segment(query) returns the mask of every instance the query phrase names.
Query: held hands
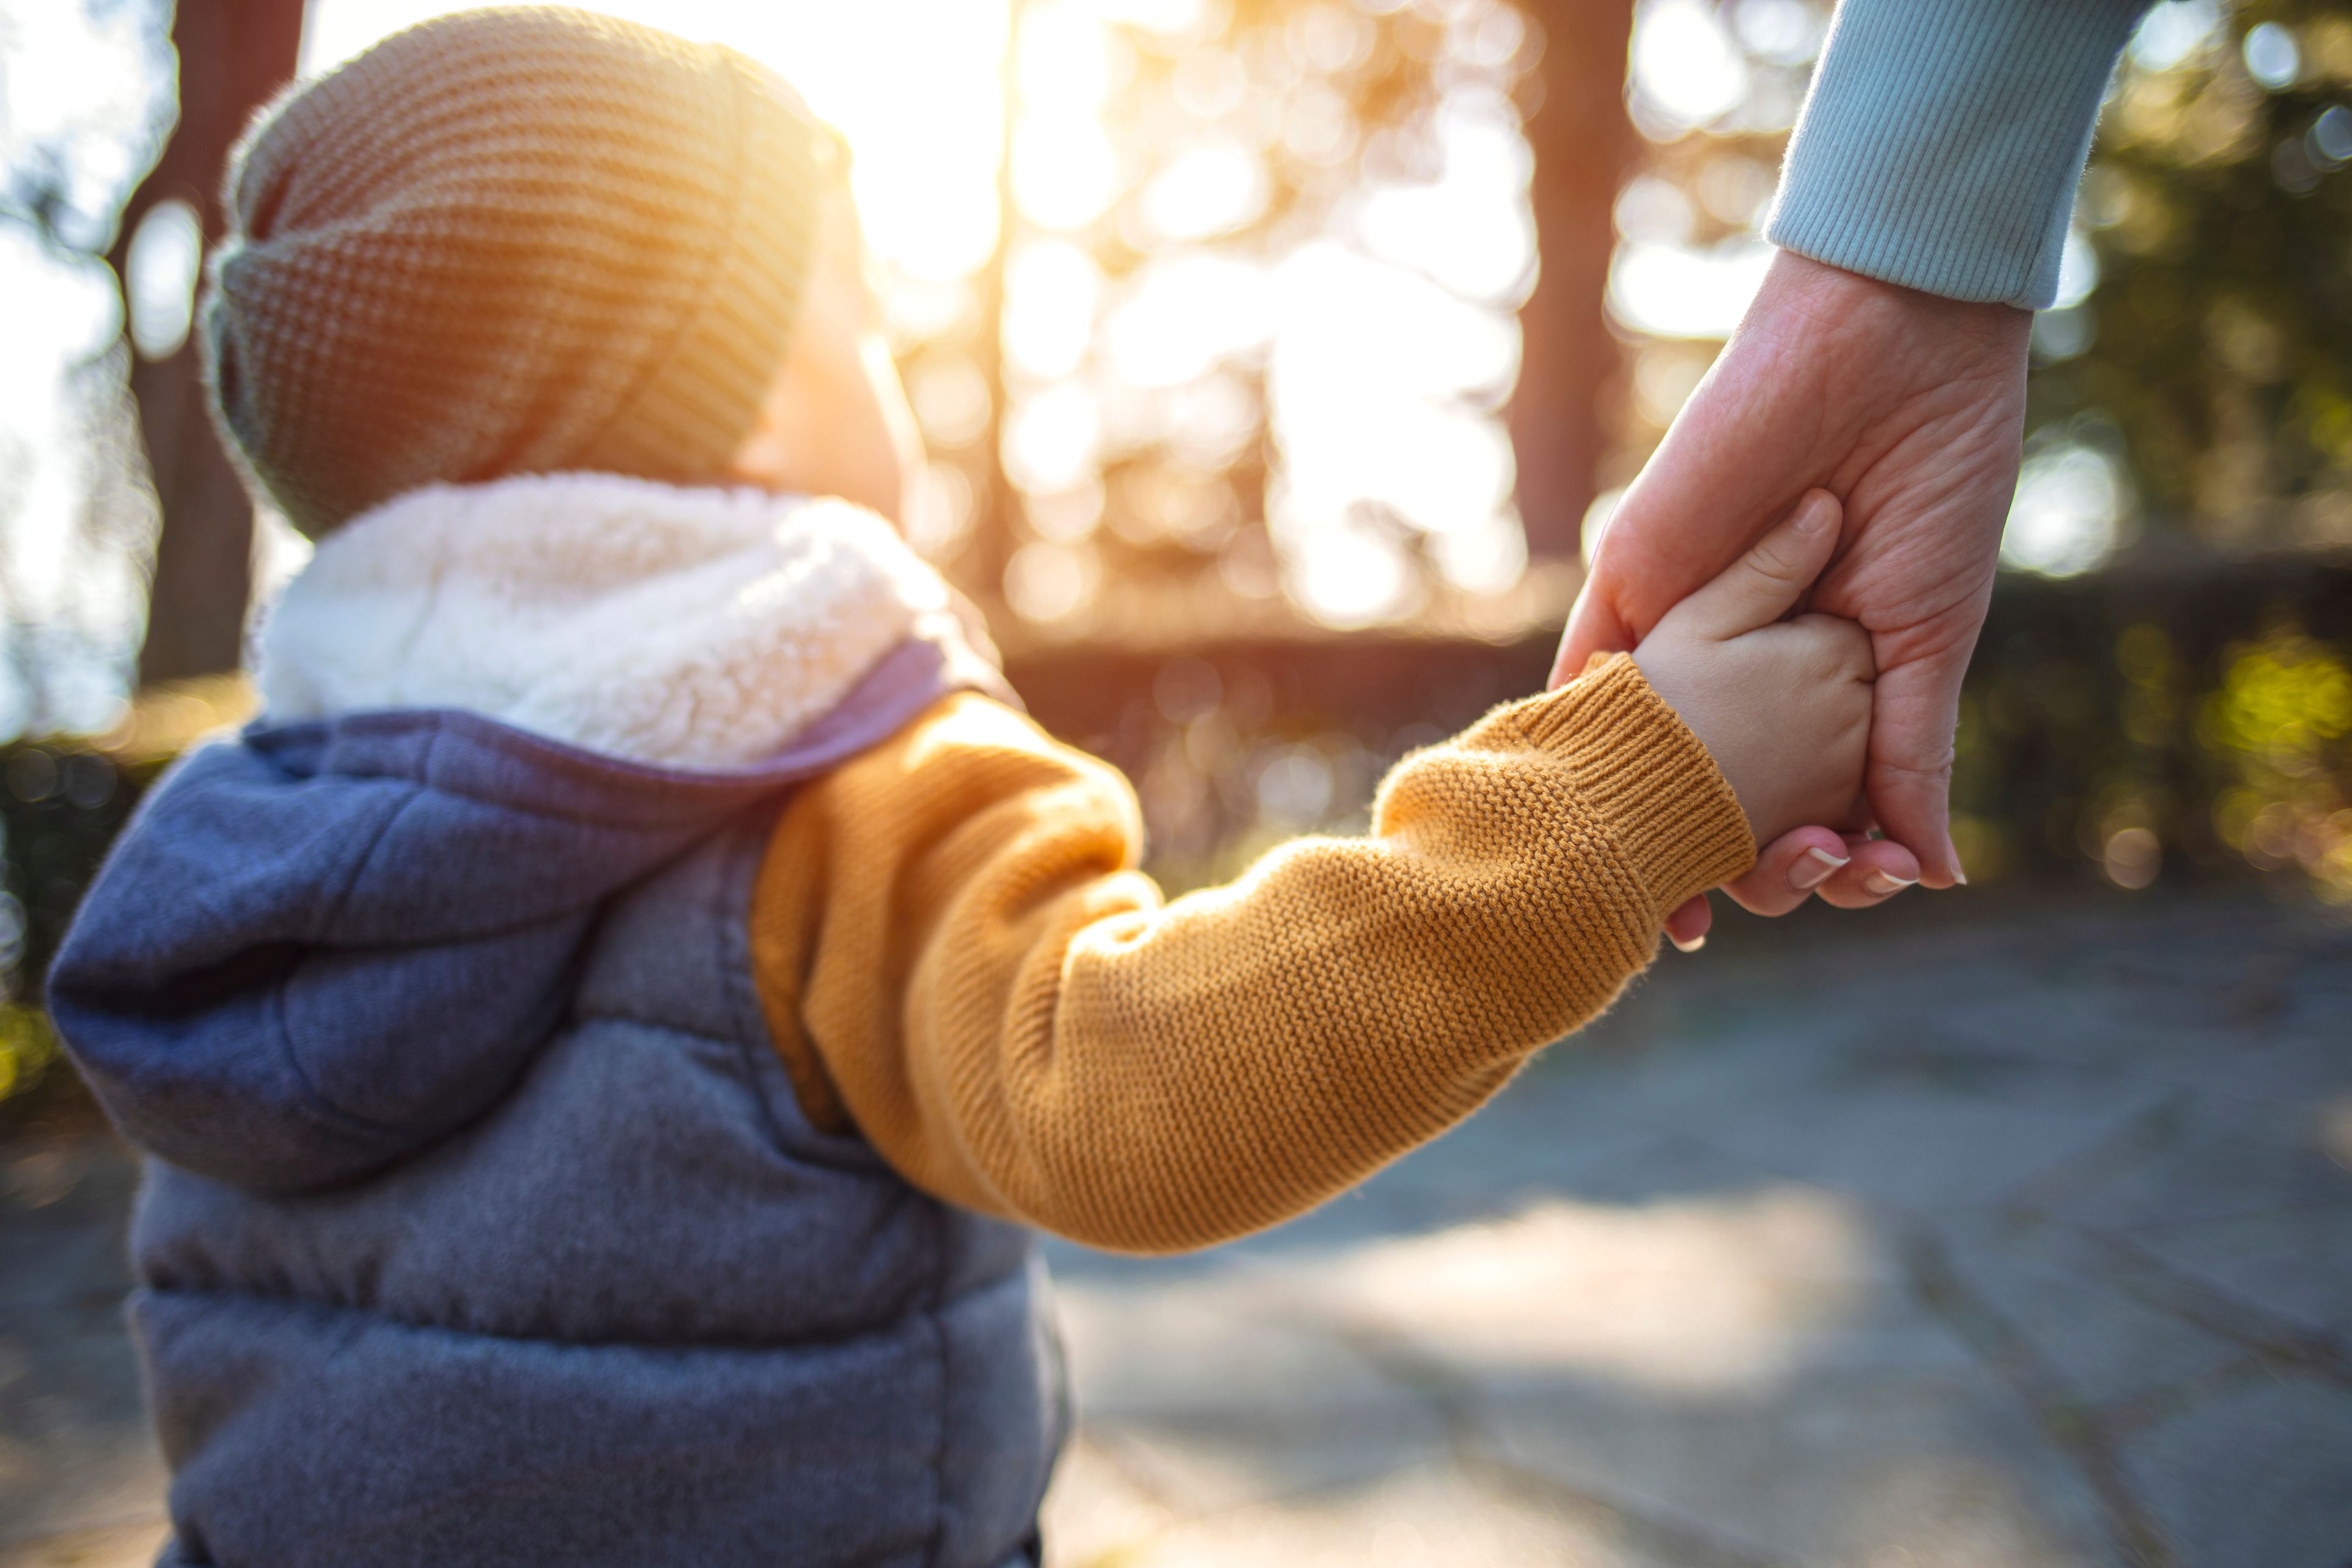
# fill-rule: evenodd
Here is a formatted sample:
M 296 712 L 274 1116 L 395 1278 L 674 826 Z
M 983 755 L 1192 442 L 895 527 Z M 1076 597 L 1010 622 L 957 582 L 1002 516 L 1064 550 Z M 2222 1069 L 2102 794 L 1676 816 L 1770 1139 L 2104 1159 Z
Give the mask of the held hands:
M 2000 536 L 2021 460 L 2029 313 L 2011 307 L 1939 299 L 1781 253 L 1731 342 L 1615 512 L 1564 638 L 1554 685 L 1575 674 L 1594 650 L 1628 647 L 1815 487 L 1842 498 L 1843 545 L 1809 599 L 1812 606 L 1856 621 L 1870 634 L 1877 673 L 1865 783 L 1873 818 L 1886 830 L 1883 841 L 1813 825 L 1766 845 L 1758 866 L 1726 889 L 1751 912 L 1780 915 L 1813 893 L 1844 908 L 1873 905 L 1916 880 L 1938 889 L 1965 879 L 1947 832 L 1947 794 L 1960 683 L 1990 595 Z M 1709 922 L 1706 900 L 1695 898 L 1667 922 L 1679 944 L 1694 945 Z
M 1815 490 L 1738 561 L 1668 611 L 1633 652 L 1635 662 L 1654 689 L 1701 740 L 1732 787 L 1759 844 L 1767 845 L 1809 824 L 1858 821 L 1875 674 L 1868 635 L 1853 622 L 1811 612 L 1789 618 L 1828 563 L 1839 538 L 1841 510 L 1832 496 Z

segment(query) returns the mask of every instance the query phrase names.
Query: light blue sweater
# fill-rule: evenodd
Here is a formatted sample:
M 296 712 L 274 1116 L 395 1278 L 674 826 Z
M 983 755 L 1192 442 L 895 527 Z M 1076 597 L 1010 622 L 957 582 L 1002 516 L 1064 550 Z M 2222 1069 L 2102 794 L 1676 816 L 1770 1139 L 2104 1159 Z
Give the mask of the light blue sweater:
M 1808 102 L 1793 137 L 1766 236 L 1776 246 L 1853 271 L 1957 299 L 2044 308 L 2055 298 L 2060 255 L 2105 83 L 2147 0 L 1841 0 Z

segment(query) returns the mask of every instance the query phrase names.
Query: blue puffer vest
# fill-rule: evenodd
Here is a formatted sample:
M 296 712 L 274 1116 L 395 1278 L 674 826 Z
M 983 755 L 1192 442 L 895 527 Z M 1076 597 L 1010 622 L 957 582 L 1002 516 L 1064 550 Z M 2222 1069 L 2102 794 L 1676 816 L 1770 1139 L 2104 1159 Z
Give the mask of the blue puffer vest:
M 154 1156 L 135 1226 L 135 1324 L 173 1481 L 170 1565 L 896 1564 L 985 1568 L 1030 1560 L 1035 1511 L 1063 1427 L 1059 1377 L 1028 1234 L 944 1206 L 907 1186 L 860 1141 L 814 1131 L 791 1093 L 752 987 L 745 913 L 769 826 L 792 787 L 893 732 L 954 682 L 936 647 L 910 640 L 782 755 L 754 768 L 688 773 L 592 754 L 462 711 L 388 710 L 255 731 L 193 754 L 147 802 L 94 889 L 52 976 L 51 1005 L 81 1067 L 125 1131 Z

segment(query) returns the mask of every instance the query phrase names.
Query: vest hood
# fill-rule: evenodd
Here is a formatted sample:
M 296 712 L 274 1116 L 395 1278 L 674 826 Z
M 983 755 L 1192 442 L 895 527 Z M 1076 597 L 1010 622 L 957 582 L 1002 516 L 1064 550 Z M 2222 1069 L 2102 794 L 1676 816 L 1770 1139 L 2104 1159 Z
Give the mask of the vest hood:
M 886 738 L 957 686 L 1003 691 L 992 666 L 961 635 L 945 587 L 876 520 L 841 507 L 565 475 L 481 488 L 485 491 L 404 499 L 330 541 L 280 603 L 262 640 L 266 715 L 238 739 L 200 748 L 144 803 L 88 898 L 48 979 L 50 1010 L 92 1085 L 129 1137 L 174 1165 L 256 1191 L 301 1191 L 365 1176 L 465 1125 L 499 1099 L 562 1019 L 583 946 L 605 901 L 748 811 Z M 520 519 L 521 544 L 493 526 Z

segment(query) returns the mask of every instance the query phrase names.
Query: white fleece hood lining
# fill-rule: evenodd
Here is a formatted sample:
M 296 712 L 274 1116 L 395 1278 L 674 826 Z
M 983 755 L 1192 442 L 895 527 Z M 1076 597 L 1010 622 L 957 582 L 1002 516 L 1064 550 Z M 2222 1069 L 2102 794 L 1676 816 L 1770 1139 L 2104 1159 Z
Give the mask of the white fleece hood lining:
M 957 636 L 950 589 L 878 516 L 844 501 L 778 496 L 758 490 L 688 489 L 602 474 L 558 474 L 415 490 L 361 515 L 327 538 L 267 615 L 257 638 L 257 682 L 268 720 L 280 723 L 383 708 L 465 709 L 574 746 L 635 761 L 678 767 L 734 768 L 772 754 L 837 704 L 882 658 L 913 635 Z

